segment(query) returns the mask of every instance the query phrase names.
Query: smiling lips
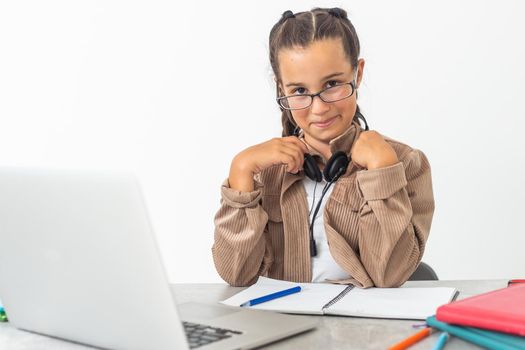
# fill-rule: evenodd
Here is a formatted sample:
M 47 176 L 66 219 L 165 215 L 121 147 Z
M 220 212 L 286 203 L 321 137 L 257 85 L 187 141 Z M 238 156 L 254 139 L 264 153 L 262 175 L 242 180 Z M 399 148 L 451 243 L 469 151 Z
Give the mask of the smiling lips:
M 335 116 L 335 117 L 328 119 L 322 122 L 313 122 L 312 124 L 317 127 L 320 128 L 326 128 L 330 126 L 335 121 L 338 116 Z

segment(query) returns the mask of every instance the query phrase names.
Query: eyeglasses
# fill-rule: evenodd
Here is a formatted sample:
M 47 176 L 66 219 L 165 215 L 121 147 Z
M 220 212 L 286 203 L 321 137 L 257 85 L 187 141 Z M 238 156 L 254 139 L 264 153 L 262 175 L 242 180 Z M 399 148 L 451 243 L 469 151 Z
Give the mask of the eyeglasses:
M 355 79 L 351 82 L 342 84 L 326 88 L 314 94 L 302 94 L 280 97 L 276 98 L 278 105 L 287 110 L 298 110 L 310 107 L 313 102 L 313 98 L 317 96 L 324 102 L 329 103 L 339 101 L 352 96 L 355 90 Z

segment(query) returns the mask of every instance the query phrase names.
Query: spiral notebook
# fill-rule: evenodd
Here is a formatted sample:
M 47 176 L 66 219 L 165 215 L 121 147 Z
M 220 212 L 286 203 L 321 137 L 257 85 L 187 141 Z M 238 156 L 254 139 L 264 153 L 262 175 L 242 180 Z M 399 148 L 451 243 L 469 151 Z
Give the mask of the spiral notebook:
M 226 305 L 238 307 L 246 301 L 299 285 L 302 290 L 298 293 L 293 294 L 250 307 L 256 309 L 298 314 L 334 315 L 375 318 L 424 320 L 429 316 L 434 314 L 439 306 L 448 303 L 454 299 L 457 293 L 456 288 L 442 287 L 413 287 L 391 288 L 371 288 L 365 289 L 357 288 L 351 285 L 343 285 L 324 283 L 299 283 L 277 280 L 259 276 L 257 283 L 221 302 Z

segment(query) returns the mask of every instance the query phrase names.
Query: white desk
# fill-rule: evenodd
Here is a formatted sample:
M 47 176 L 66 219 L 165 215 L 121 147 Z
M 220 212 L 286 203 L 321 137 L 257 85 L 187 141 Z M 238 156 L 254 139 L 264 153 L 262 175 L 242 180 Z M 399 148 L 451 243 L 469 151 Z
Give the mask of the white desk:
M 331 316 L 301 316 L 315 318 L 321 321 L 315 330 L 274 343 L 264 348 L 269 349 L 385 349 L 415 332 L 411 325 L 420 322 L 414 321 L 389 320 Z M 7 323 L 0 323 L 0 350 L 76 350 L 93 348 L 77 344 L 19 330 Z M 230 287 L 224 284 L 173 284 L 172 288 L 179 304 L 191 301 L 212 303 L 226 298 L 238 292 L 244 288 Z M 506 287 L 507 280 L 473 281 L 410 281 L 405 285 L 416 286 L 445 286 L 456 287 L 460 292 L 460 299 L 466 296 L 477 294 L 496 289 Z M 446 344 L 446 350 L 463 349 L 483 349 L 454 337 Z M 416 350 L 431 349 L 439 335 L 435 334 L 413 346 L 409 350 Z

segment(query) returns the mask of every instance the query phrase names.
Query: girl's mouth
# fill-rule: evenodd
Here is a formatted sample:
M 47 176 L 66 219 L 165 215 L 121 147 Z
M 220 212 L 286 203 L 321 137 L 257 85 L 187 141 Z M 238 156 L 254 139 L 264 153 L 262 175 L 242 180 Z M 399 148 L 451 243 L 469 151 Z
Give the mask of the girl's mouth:
M 334 117 L 329 119 L 322 122 L 313 122 L 312 124 L 318 128 L 326 128 L 330 126 L 335 121 L 338 116 L 336 116 Z

